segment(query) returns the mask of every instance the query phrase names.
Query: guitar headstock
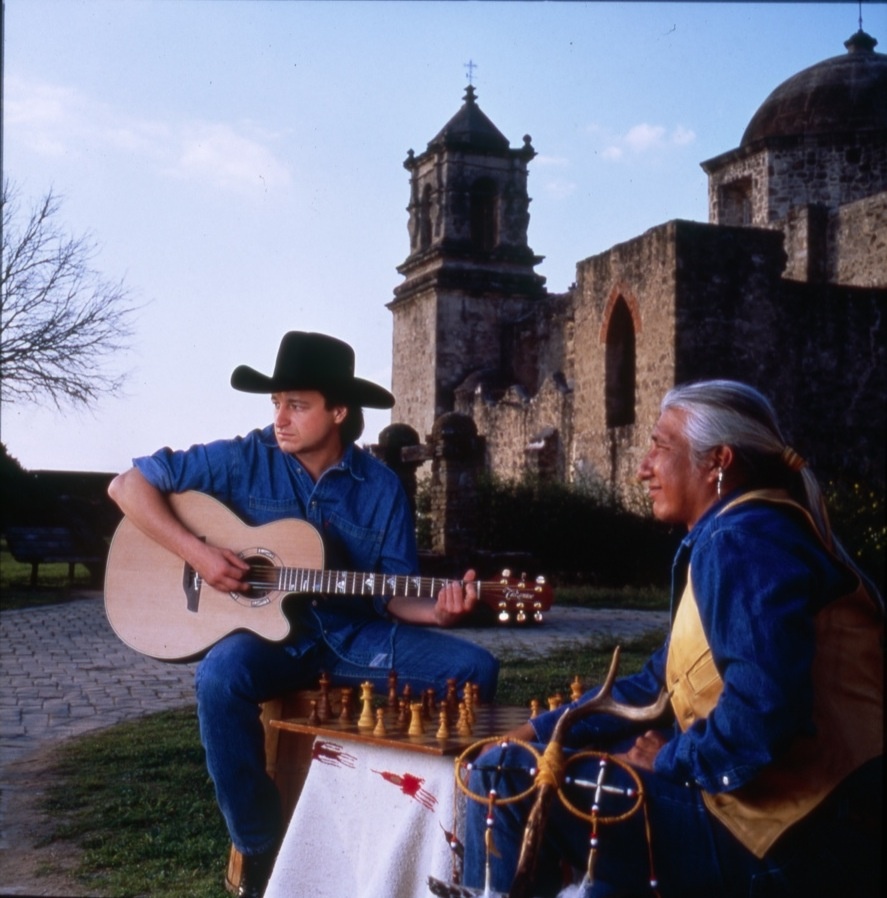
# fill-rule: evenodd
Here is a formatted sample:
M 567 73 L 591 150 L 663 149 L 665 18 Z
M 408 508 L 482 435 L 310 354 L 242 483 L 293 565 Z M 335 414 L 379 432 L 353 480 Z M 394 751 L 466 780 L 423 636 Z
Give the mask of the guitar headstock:
M 553 602 L 553 590 L 542 575 L 530 580 L 524 572 L 520 577 L 513 577 L 511 570 L 505 569 L 498 580 L 487 580 L 482 582 L 480 590 L 480 600 L 495 610 L 500 623 L 541 623 L 545 612 L 549 610 Z

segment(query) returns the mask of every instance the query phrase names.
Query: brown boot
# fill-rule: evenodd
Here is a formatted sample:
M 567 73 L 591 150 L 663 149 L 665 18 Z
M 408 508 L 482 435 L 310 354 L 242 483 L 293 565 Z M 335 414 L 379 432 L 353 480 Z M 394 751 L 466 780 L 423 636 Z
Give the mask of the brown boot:
M 242 861 L 242 874 L 239 887 L 236 893 L 237 898 L 262 898 L 272 871 L 277 851 L 269 851 L 264 853 L 255 855 L 244 855 Z

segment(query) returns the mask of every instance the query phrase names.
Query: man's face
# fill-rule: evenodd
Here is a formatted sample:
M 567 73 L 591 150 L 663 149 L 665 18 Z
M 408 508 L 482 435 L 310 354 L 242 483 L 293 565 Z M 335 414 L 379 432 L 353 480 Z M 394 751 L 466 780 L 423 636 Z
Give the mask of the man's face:
M 325 397 L 316 390 L 278 392 L 272 395 L 271 399 L 274 410 L 274 424 L 275 436 L 282 451 L 297 456 L 334 449 L 340 445 L 339 426 L 344 420 L 347 409 L 343 406 L 326 407 Z
M 685 525 L 689 530 L 716 499 L 716 492 L 713 463 L 698 465 L 692 457 L 688 440 L 684 433 L 685 414 L 682 410 L 670 409 L 662 414 L 653 431 L 650 448 L 639 467 L 638 476 L 646 485 L 651 499 L 654 517 L 664 522 Z

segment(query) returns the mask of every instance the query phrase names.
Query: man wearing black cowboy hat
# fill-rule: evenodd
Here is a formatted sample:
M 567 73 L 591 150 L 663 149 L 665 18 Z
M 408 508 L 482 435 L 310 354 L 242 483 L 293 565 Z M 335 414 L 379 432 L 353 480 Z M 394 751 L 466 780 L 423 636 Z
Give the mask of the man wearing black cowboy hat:
M 354 376 L 354 352 L 346 343 L 321 333 L 289 332 L 283 338 L 271 377 L 244 365 L 235 369 L 230 380 L 235 390 L 272 395 L 273 424 L 243 436 L 135 459 L 133 468 L 115 478 L 108 491 L 127 516 L 157 542 L 187 561 L 210 585 L 221 591 L 239 591 L 248 565 L 231 549 L 211 546 L 194 535 L 176 518 L 165 496 L 190 490 L 211 494 L 232 509 L 245 523 L 255 526 L 292 516 L 310 522 L 323 536 L 326 566 L 331 569 L 404 574 L 416 574 L 418 563 L 411 509 L 396 474 L 354 444 L 363 431 L 362 407 L 391 409 L 395 399 L 386 389 Z M 282 829 L 277 789 L 265 773 L 263 733 L 258 714 L 259 703 L 290 690 L 313 687 L 324 670 L 334 684 L 354 686 L 368 680 L 383 690 L 393 669 L 415 692 L 429 688 L 444 690 L 448 678 L 479 684 L 482 700 L 493 698 L 499 665 L 490 653 L 459 638 L 401 623 L 449 626 L 473 608 L 477 597 L 474 587 L 451 583 L 434 600 L 400 596 L 363 601 L 334 595 L 287 606 L 293 629 L 285 641 L 273 644 L 249 632 L 235 632 L 212 646 L 197 668 L 196 687 L 201 736 L 220 806 L 234 844 L 244 857 L 244 873 L 238 894 L 244 898 L 260 897 L 267 882 Z

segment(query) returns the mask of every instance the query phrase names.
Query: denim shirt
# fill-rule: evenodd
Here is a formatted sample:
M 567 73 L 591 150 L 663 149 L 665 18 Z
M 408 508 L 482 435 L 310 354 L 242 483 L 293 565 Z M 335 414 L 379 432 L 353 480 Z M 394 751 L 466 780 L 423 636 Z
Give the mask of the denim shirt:
M 348 446 L 341 461 L 323 473 L 316 483 L 296 458 L 280 450 L 271 425 L 241 437 L 193 446 L 187 450 L 161 449 L 152 455 L 132 460 L 134 465 L 153 486 L 165 493 L 195 490 L 209 494 L 226 505 L 248 525 L 257 526 L 290 517 L 306 520 L 318 530 L 324 543 L 325 567 L 329 569 L 382 573 L 415 574 L 419 568 L 411 508 L 396 473 L 352 444 Z M 352 597 L 330 597 L 319 606 L 324 612 L 323 630 L 329 629 L 332 617 L 338 617 L 336 628 L 385 611 L 386 601 L 377 597 L 372 604 Z
M 813 687 L 811 673 L 814 648 L 813 616 L 826 604 L 853 588 L 853 579 L 824 549 L 807 522 L 792 510 L 757 501 L 747 502 L 718 517 L 718 511 L 732 496 L 710 509 L 684 538 L 676 554 L 672 570 L 672 615 L 682 594 L 690 567 L 702 624 L 724 687 L 716 706 L 706 719 L 697 720 L 684 734 L 676 727 L 656 758 L 653 770 L 664 777 L 714 793 L 736 789 L 751 780 L 796 734 L 812 732 Z M 668 640 L 637 674 L 616 681 L 612 697 L 637 707 L 654 702 L 664 684 Z M 638 725 L 606 715 L 595 715 L 573 727 L 569 745 L 626 737 L 638 732 Z M 551 738 L 558 710 L 531 721 L 542 742 Z M 579 699 L 580 703 L 597 693 L 596 689 Z

